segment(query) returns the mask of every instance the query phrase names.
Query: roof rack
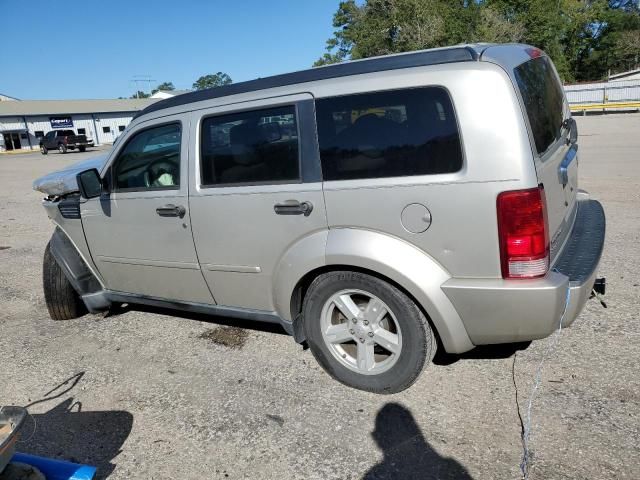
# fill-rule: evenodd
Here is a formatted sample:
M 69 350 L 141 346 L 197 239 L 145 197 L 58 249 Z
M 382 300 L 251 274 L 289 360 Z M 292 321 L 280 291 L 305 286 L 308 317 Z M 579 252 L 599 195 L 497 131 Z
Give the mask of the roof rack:
M 347 76 L 383 71 L 440 64 L 471 61 L 477 61 L 479 57 L 478 52 L 471 46 L 454 47 L 426 50 L 416 52 L 378 57 L 325 66 L 301 71 L 283 74 L 217 87 L 187 93 L 163 100 L 153 104 L 138 113 L 134 118 L 156 111 L 196 102 L 265 89 Z

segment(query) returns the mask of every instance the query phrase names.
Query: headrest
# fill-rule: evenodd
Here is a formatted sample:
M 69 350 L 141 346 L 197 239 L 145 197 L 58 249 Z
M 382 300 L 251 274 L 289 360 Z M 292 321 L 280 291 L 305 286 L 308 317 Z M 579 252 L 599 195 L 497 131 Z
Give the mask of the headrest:
M 230 137 L 230 145 L 242 145 L 251 146 L 262 143 L 264 140 L 261 129 L 255 123 L 242 123 L 231 128 L 229 133 Z

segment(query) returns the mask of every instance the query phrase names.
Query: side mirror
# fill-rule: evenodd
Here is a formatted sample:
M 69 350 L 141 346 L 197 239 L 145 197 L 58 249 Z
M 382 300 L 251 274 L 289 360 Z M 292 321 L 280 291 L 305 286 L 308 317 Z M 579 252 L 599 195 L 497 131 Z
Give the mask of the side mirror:
M 93 168 L 77 174 L 76 179 L 82 197 L 88 199 L 100 196 L 102 192 L 102 181 L 97 169 Z

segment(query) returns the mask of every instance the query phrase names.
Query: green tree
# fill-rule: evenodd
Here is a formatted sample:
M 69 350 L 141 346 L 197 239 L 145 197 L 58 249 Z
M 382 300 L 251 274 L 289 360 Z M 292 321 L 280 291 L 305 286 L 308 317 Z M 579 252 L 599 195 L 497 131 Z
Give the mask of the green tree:
M 150 94 L 144 92 L 139 90 L 130 97 L 131 99 L 140 98 L 149 98 L 150 96 Z
M 231 84 L 233 79 L 227 74 L 222 72 L 218 72 L 215 74 L 211 74 L 202 76 L 193 83 L 192 88 L 199 90 Z
M 161 83 L 154 89 L 151 92 L 152 95 L 158 92 L 159 91 L 171 91 L 175 90 L 175 87 L 172 82 L 164 82 L 162 83 Z
M 366 0 L 362 3 L 355 0 L 343 0 L 333 18 L 334 35 L 326 42 L 326 52 L 313 64 L 316 66 L 378 55 L 471 42 L 523 42 L 542 48 L 551 56 L 562 78 L 567 81 L 599 79 L 605 77 L 609 70 L 622 70 L 638 64 L 640 45 L 637 39 L 640 35 L 640 8 L 635 0 Z

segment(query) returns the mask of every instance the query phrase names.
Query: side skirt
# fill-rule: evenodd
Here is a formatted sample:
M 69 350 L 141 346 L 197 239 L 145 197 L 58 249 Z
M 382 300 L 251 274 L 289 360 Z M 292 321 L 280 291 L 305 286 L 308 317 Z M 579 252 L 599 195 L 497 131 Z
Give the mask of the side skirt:
M 156 297 L 106 290 L 97 293 L 82 296 L 83 300 L 91 312 L 104 309 L 104 305 L 112 303 L 126 303 L 147 305 L 151 306 L 211 315 L 276 324 L 279 324 L 289 335 L 293 335 L 293 324 L 284 320 L 275 312 L 226 306 L 168 300 Z

